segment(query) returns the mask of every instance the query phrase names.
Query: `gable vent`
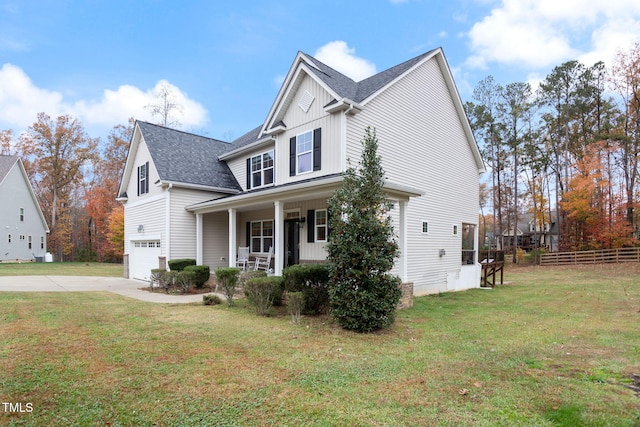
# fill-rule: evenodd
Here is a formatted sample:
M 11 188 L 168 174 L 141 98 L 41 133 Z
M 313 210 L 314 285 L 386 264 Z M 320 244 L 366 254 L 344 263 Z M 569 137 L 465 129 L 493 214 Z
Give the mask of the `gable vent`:
M 313 102 L 315 98 L 312 94 L 305 90 L 305 91 L 300 100 L 298 104 L 299 107 L 306 113 L 309 109 Z

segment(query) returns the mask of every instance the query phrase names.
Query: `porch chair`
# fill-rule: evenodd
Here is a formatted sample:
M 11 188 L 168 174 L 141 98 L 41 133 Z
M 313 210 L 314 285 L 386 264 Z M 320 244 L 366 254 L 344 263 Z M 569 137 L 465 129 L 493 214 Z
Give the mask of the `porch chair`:
M 248 247 L 238 247 L 238 250 L 236 263 L 236 267 L 240 267 L 244 270 L 248 269 L 250 264 L 249 259 L 250 248 Z
M 270 247 L 266 258 L 262 257 L 256 257 L 255 261 L 255 265 L 254 269 L 257 270 L 262 270 L 266 272 L 272 272 L 272 270 L 270 266 L 273 255 L 273 247 Z

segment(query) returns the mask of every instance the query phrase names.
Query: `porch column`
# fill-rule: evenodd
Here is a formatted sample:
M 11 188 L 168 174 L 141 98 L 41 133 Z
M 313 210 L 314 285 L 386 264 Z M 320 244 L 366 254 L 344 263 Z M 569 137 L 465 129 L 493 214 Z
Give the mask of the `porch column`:
M 409 281 L 408 274 L 408 223 L 407 207 L 408 201 L 406 200 L 399 200 L 399 247 L 400 251 L 399 264 L 399 271 L 402 282 L 405 283 Z
M 203 265 L 203 214 L 199 213 L 196 216 L 196 265 Z
M 235 208 L 228 209 L 229 221 L 228 228 L 229 233 L 228 262 L 229 267 L 236 267 L 236 233 L 237 217 L 237 213 Z
M 274 249 L 274 274 L 277 276 L 281 276 L 283 267 L 284 243 L 284 224 L 283 220 L 284 216 L 283 204 L 277 199 L 274 203 L 274 236 L 275 240 Z

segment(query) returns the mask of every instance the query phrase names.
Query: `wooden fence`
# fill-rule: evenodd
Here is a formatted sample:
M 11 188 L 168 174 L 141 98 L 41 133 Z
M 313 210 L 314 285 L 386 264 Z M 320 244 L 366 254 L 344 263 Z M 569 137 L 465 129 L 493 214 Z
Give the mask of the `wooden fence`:
M 587 264 L 612 263 L 635 262 L 640 262 L 640 247 L 633 247 L 627 248 L 600 250 L 573 252 L 565 252 L 541 254 L 540 259 L 540 265 L 564 265 Z

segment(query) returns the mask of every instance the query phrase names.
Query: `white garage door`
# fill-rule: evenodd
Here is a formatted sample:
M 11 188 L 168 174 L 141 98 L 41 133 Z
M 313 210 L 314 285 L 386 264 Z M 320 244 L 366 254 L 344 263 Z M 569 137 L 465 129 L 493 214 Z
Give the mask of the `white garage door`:
M 132 247 L 130 259 L 130 264 L 131 276 L 136 279 L 149 280 L 150 274 L 150 270 L 158 268 L 159 263 L 158 258 L 161 254 L 161 246 L 159 240 L 147 240 L 145 241 L 136 241 L 132 242 Z

